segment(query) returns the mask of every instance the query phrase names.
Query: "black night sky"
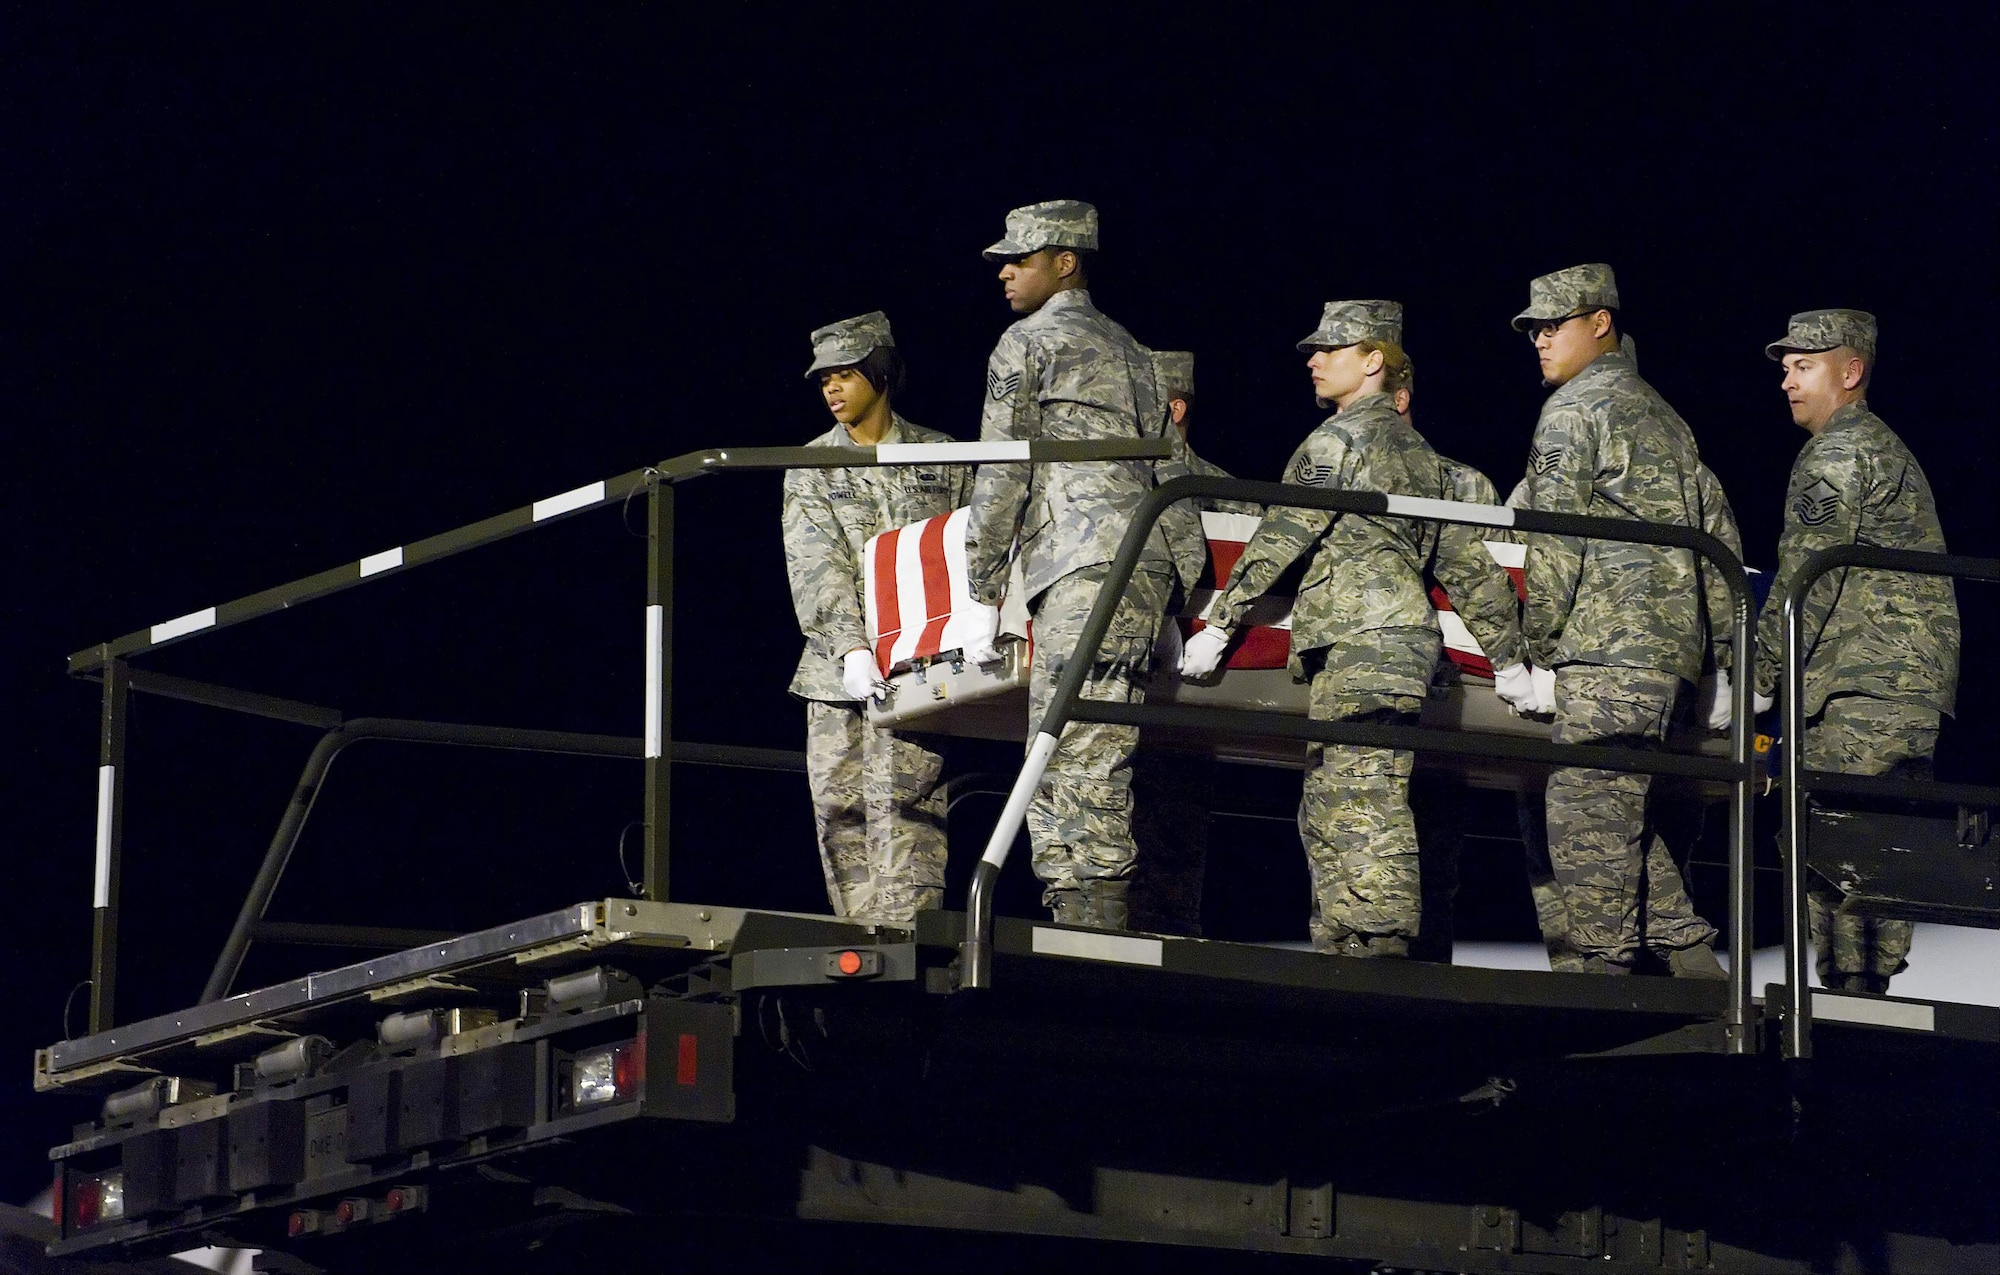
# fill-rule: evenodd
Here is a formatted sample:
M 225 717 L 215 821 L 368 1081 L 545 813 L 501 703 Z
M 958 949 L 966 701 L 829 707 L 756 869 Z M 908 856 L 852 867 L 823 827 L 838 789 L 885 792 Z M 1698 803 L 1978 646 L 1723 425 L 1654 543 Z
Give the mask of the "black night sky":
M 907 416 L 973 437 L 985 354 L 1010 317 L 980 252 L 1010 206 L 1061 196 L 1097 202 L 1105 225 L 1096 300 L 1148 345 L 1198 352 L 1201 451 L 1242 476 L 1270 478 L 1317 417 L 1295 342 L 1330 297 L 1395 297 L 1406 305 L 1421 428 L 1436 446 L 1512 486 L 1542 397 L 1528 347 L 1508 326 L 1533 275 L 1591 259 L 1615 264 L 1643 371 L 1687 419 L 1736 506 L 1754 564 L 1771 565 L 1787 471 L 1800 443 L 1762 349 L 1794 310 L 1848 304 L 1880 315 L 1883 359 L 1870 401 L 1926 463 L 1954 551 L 1994 554 L 1996 261 L 1995 16 L 1984 8 L 1307 7 L 1249 27 L 1192 7 L 1080 19 L 1049 10 L 810 6 L 586 9 L 437 5 L 392 8 L 8 7 L 0 15 L 0 257 L 8 483 L 6 1006 L 0 1029 L 0 1198 L 19 1202 L 47 1182 L 41 1153 L 77 1114 L 28 1093 L 29 1051 L 61 1035 L 65 995 L 88 973 L 96 689 L 65 677 L 62 657 L 88 645 L 695 448 L 800 443 L 826 426 L 802 375 L 813 326 L 878 307 L 890 313 L 912 370 Z M 607 511 L 160 654 L 145 666 L 375 714 L 633 734 L 640 728 L 643 547 Z M 488 756 L 466 760 L 384 745 L 341 762 L 273 917 L 438 927 L 483 925 L 624 889 L 614 846 L 640 805 L 636 765 Z M 313 739 L 311 732 L 140 697 L 132 728 L 122 1018 L 193 1000 Z M 799 645 L 784 589 L 775 476 L 716 477 L 683 489 L 675 732 L 688 739 L 798 748 L 803 718 L 783 692 Z M 800 778 L 684 771 L 675 896 L 807 910 L 824 907 Z M 1961 586 L 1968 636 L 1957 758 L 1992 760 L 1991 597 Z M 1268 928 L 1304 932 L 1302 890 Z

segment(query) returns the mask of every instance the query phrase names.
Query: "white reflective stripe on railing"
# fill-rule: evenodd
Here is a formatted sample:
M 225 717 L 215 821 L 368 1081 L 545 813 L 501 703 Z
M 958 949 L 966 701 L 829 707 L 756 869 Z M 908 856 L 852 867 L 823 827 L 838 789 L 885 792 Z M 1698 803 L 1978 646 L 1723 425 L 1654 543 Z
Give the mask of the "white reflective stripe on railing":
M 1028 750 L 1025 762 L 982 857 L 983 861 L 997 868 L 1002 867 L 1011 849 L 1015 834 L 1025 820 L 1027 809 L 1058 743 L 1058 736 L 1043 732 L 1037 734 Z
M 114 765 L 100 765 L 98 775 L 97 814 L 93 895 L 93 907 L 98 910 L 108 907 L 110 886 L 112 817 L 116 778 Z
M 1443 518 L 1492 526 L 1512 527 L 1515 522 L 1515 510 L 1505 506 L 1473 504 L 1391 494 L 1386 497 L 1390 513 L 1424 517 Z
M 363 578 L 402 566 L 404 562 L 404 549 L 400 546 L 365 557 L 359 561 L 359 575 Z
M 663 751 L 663 677 L 664 607 L 660 603 L 646 607 L 645 697 L 644 712 L 644 758 L 651 759 L 662 757 Z
M 1163 941 L 1158 939 L 1036 926 L 1032 933 L 1031 947 L 1036 954 L 1157 967 L 1163 965 Z
M 921 463 L 927 461 L 942 463 L 985 463 L 1007 461 L 1026 461 L 1030 459 L 1030 443 L 1024 442 L 970 442 L 931 444 L 880 444 L 875 447 L 876 459 L 883 464 Z
M 1811 1003 L 1811 1014 L 1814 1020 L 1835 1021 L 1920 1031 L 1935 1031 L 1935 1007 L 1930 1004 L 1846 996 L 1820 989 L 1813 989 Z
M 149 637 L 151 643 L 156 644 L 214 626 L 217 618 L 216 608 L 212 606 L 151 627 Z
M 551 497 L 536 501 L 533 506 L 532 519 L 537 522 L 605 501 L 607 488 L 605 481 L 600 481 Z

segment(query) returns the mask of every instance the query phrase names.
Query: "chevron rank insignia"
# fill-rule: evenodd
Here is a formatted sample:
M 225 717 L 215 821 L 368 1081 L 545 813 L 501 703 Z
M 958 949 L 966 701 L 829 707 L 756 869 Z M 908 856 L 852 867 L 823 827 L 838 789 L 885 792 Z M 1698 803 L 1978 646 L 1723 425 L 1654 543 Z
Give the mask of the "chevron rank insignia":
M 995 370 L 989 369 L 987 379 L 988 392 L 993 401 L 1000 401 L 1009 397 L 1018 389 L 1022 374 L 1017 370 L 1003 377 Z
M 1528 457 L 1529 469 L 1537 475 L 1546 475 L 1553 472 L 1562 460 L 1564 449 L 1559 446 L 1531 446 Z
M 1840 499 L 1839 491 L 1823 477 L 1819 477 L 1809 486 L 1799 493 L 1793 502 L 1792 511 L 1802 526 L 1815 527 L 1828 522 L 1838 510 Z
M 1318 487 L 1324 485 L 1333 478 L 1336 469 L 1332 466 L 1317 464 L 1308 457 L 1301 457 L 1295 472 L 1294 482 L 1298 485 Z

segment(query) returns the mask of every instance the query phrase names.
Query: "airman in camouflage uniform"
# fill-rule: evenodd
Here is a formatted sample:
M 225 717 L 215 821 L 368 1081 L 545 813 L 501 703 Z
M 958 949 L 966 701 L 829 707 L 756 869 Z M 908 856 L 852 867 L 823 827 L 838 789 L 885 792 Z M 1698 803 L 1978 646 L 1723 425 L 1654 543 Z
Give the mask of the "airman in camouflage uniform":
M 1700 676 L 1706 646 L 1703 583 L 1690 550 L 1536 534 L 1528 537 L 1523 630 L 1534 665 L 1556 670 L 1554 741 L 1650 748 L 1664 741 L 1683 690 Z M 1617 289 L 1610 266 L 1590 263 L 1537 278 L 1530 285 L 1530 304 L 1512 323 L 1534 340 L 1550 395 L 1539 418 L 1527 460 L 1525 503 L 1533 509 L 1701 526 L 1697 449 L 1687 425 L 1637 372 L 1616 331 Z M 1649 775 L 1563 767 L 1551 774 L 1545 803 L 1550 856 L 1570 919 L 1570 942 L 1592 971 L 1628 974 L 1643 942 L 1663 949 L 1676 974 L 1719 975 L 1710 946 L 1715 930 L 1690 912 L 1664 934 L 1640 933 L 1649 857 L 1667 854 L 1647 816 Z
M 1194 355 L 1185 351 L 1155 351 L 1152 355 L 1155 374 L 1162 398 L 1167 404 L 1171 421 L 1175 428 L 1176 456 L 1191 475 L 1203 477 L 1230 478 L 1234 475 L 1195 452 L 1188 438 L 1193 415 L 1194 391 Z M 1261 517 L 1264 509 L 1254 503 L 1203 497 L 1196 502 L 1201 511 Z
M 985 250 L 1019 319 L 1003 333 L 988 362 L 981 441 L 1162 439 L 1169 427 L 1147 351 L 1094 305 L 1087 289 L 1086 255 L 1098 249 L 1098 210 L 1079 201 L 1049 201 L 1009 212 L 1004 238 Z M 1034 636 L 1030 683 L 1030 731 L 1039 726 L 1138 503 L 1157 483 L 1185 472 L 1176 461 L 1104 461 L 1045 464 L 985 464 L 978 468 L 967 532 L 967 569 L 971 598 L 991 608 L 1004 594 L 1011 551 L 1018 542 Z M 1137 854 L 1132 833 L 1131 757 L 1138 733 L 1131 727 L 1075 722 L 1065 729 L 1027 815 L 1035 869 L 1045 886 L 1044 900 L 1060 921 L 1123 929 L 1129 920 L 1129 881 Z M 1206 555 L 1196 512 L 1182 504 L 1158 521 L 1083 687 L 1082 698 L 1138 703 L 1158 630 L 1177 586 L 1192 586 Z
M 1412 773 L 1409 801 L 1418 836 L 1422 925 L 1409 953 L 1414 959 L 1451 964 L 1455 938 L 1455 902 L 1459 888 L 1464 833 L 1460 784 L 1446 776 L 1420 771 Z M 1438 454 L 1442 499 L 1468 503 L 1499 504 L 1497 492 L 1490 480 L 1478 469 Z M 1511 540 L 1514 533 L 1502 528 L 1440 525 L 1441 543 L 1447 535 L 1455 552 L 1476 556 L 1471 564 L 1486 570 L 1491 557 L 1481 540 Z M 1395 412 L 1414 428 L 1414 366 L 1407 359 L 1385 379 L 1384 390 L 1390 394 Z M 1529 880 L 1539 910 L 1546 894 L 1553 899 L 1560 914 L 1560 899 L 1549 877 L 1545 890 L 1533 873 L 1532 852 Z M 1459 679 L 1455 667 L 1448 659 L 1439 661 L 1433 694 Z
M 919 466 L 789 470 L 783 484 L 782 525 L 795 612 L 807 642 L 789 691 L 806 702 L 808 779 L 829 899 L 838 915 L 904 923 L 941 903 L 946 864 L 944 796 L 939 785 L 942 757 L 920 738 L 872 727 L 865 714 L 866 685 L 849 686 L 849 655 L 859 677 L 879 679 L 865 633 L 864 552 L 867 540 L 879 532 L 949 512 L 966 501 L 972 474 L 967 466 Z M 891 401 L 903 374 L 888 321 L 879 311 L 816 329 L 809 378 L 817 378 L 836 424 L 806 445 L 831 448 L 954 441 L 947 435 L 915 425 L 893 411 Z
M 1718 696 L 1726 701 L 1729 690 L 1728 674 L 1732 663 L 1733 605 L 1727 585 L 1704 559 L 1697 561 L 1703 584 L 1705 619 L 1709 636 L 1711 665 L 1718 674 Z M 1732 507 L 1719 480 L 1705 464 L 1697 466 L 1696 491 L 1702 530 L 1720 541 L 1741 561 L 1744 552 L 1743 541 Z
M 1441 641 L 1423 577 L 1431 570 L 1460 601 L 1461 616 L 1497 660 L 1521 661 L 1512 584 L 1481 547 L 1478 557 L 1441 548 L 1440 524 L 1280 506 L 1267 512 L 1212 613 L 1220 640 L 1243 623 L 1252 605 L 1297 561 L 1307 560 L 1294 603 L 1290 668 L 1295 678 L 1309 681 L 1309 716 L 1314 720 L 1414 724 L 1441 651 Z M 1316 950 L 1359 956 L 1403 956 L 1420 927 L 1418 844 L 1407 797 L 1412 755 L 1405 750 L 1313 744 L 1298 817 L 1317 903 L 1310 925 Z M 1389 301 L 1329 302 L 1317 329 L 1302 341 L 1319 399 L 1340 407 L 1299 446 L 1284 471 L 1287 482 L 1309 487 L 1439 497 L 1444 483 L 1437 456 L 1397 414 L 1383 387 L 1389 363 L 1401 361 L 1401 306 Z M 1198 648 L 1196 635 L 1182 669 L 1199 676 L 1220 650 Z
M 1569 914 L 1550 862 L 1545 797 L 1540 793 L 1522 797 L 1517 808 L 1517 825 L 1524 845 L 1529 886 L 1552 969 L 1558 972 L 1583 972 L 1585 959 L 1569 944 Z M 1673 836 L 1648 836 L 1642 941 L 1671 966 L 1673 955 L 1668 939 L 1699 931 L 1704 923 L 1696 916 L 1671 846 Z M 1697 473 L 1704 529 L 1741 556 L 1741 539 L 1732 512 L 1717 480 L 1704 464 Z M 1703 572 L 1712 644 L 1721 668 L 1727 668 L 1729 659 L 1730 607 L 1728 588 L 1711 572 Z M 1663 823 L 1682 825 L 1689 846 L 1699 838 L 1702 813 L 1699 807 L 1664 818 Z M 1523 478 L 1505 502 L 1511 507 L 1526 507 L 1527 481 Z M 1491 539 L 1523 544 L 1527 537 L 1510 529 L 1493 529 Z M 1630 358 L 1632 344 L 1627 336 L 1620 344 Z M 1456 498 L 1469 501 L 1474 496 L 1462 494 Z M 1720 691 L 1726 703 L 1726 683 Z
M 1783 675 L 1782 599 L 1810 553 L 1844 543 L 1944 554 L 1947 550 L 1931 490 L 1922 468 L 1902 440 L 1868 408 L 1865 395 L 1876 357 L 1876 322 L 1864 311 L 1833 309 L 1794 314 L 1784 337 L 1765 348 L 1770 358 L 1783 362 L 1794 421 L 1812 434 L 1792 468 L 1774 585 L 1759 619 L 1755 688 L 1765 704 Z M 1805 655 L 1806 768 L 1830 772 L 1929 778 L 1941 716 L 1953 712 L 1961 634 L 1953 586 L 1947 578 L 1844 568 L 1821 578 L 1807 594 L 1802 621 Z M 1821 981 L 1830 988 L 1880 993 L 1905 966 L 1913 929 L 1908 922 L 1839 911 L 1841 894 L 1815 878 L 1809 888 L 1811 935 Z
M 1217 764 L 1211 755 L 1152 745 L 1143 732 L 1132 765 L 1134 794 L 1133 834 L 1139 853 L 1130 888 L 1130 928 L 1155 933 L 1199 936 L 1210 816 Z M 1152 351 L 1151 356 L 1156 385 L 1175 428 L 1176 455 L 1190 474 L 1229 478 L 1227 472 L 1197 455 L 1187 443 L 1194 401 L 1194 355 L 1185 351 Z M 1259 506 L 1204 497 L 1194 502 L 1201 511 L 1262 513 Z

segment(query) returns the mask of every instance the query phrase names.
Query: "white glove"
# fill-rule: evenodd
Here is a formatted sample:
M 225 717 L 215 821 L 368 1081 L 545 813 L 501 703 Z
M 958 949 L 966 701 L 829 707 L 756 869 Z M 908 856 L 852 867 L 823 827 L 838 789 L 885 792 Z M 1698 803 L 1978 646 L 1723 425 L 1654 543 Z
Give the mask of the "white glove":
M 1717 669 L 1714 682 L 1715 694 L 1708 713 L 1708 727 L 1713 731 L 1727 731 L 1733 723 L 1733 701 L 1731 680 L 1726 670 Z
M 886 698 L 890 689 L 888 683 L 880 675 L 873 653 L 866 649 L 858 648 L 847 653 L 843 659 L 842 683 L 845 693 L 856 700 L 879 699 Z
M 1002 657 L 996 645 L 1000 621 L 999 607 L 968 600 L 960 605 L 955 614 L 963 619 L 964 637 L 961 654 L 967 661 L 977 664 L 997 663 Z
M 1538 667 L 1532 668 L 1531 673 L 1535 690 L 1535 707 L 1531 711 L 1541 714 L 1553 714 L 1556 710 L 1556 671 L 1552 668 Z
M 1203 679 L 1213 675 L 1220 665 L 1231 636 L 1229 632 L 1211 624 L 1204 627 L 1185 642 L 1179 665 L 1180 675 L 1185 679 Z
M 1755 714 L 1760 715 L 1770 710 L 1775 705 L 1775 697 L 1753 691 L 1753 710 Z
M 1495 693 L 1515 715 L 1544 711 L 1538 705 L 1532 674 L 1525 663 L 1517 663 L 1495 671 Z

